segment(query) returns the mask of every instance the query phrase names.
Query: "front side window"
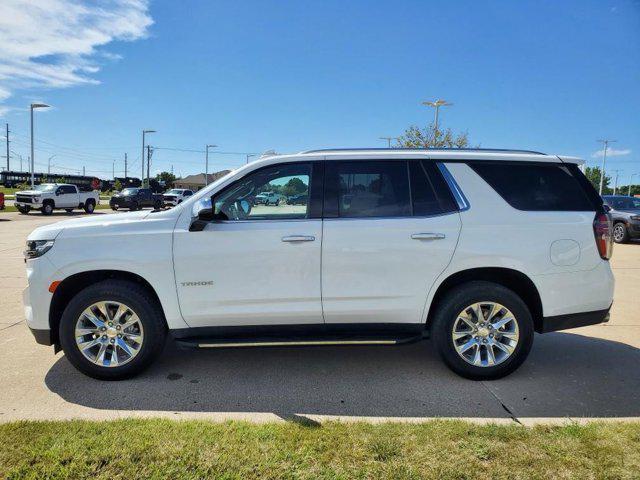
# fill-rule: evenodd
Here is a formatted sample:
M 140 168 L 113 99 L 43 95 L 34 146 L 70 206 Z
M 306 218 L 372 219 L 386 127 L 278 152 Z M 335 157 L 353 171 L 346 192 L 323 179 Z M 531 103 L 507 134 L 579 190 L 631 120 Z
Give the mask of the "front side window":
M 331 193 L 333 198 L 327 199 L 334 205 L 329 205 L 326 210 L 327 216 L 337 216 L 343 218 L 384 217 L 411 216 L 411 206 L 407 163 L 400 161 L 333 161 L 327 163 L 326 172 L 326 177 L 331 186 Z
M 232 220 L 280 220 L 309 218 L 309 190 L 312 176 L 310 163 L 303 164 L 284 164 L 262 169 L 249 174 L 214 196 L 212 203 L 214 207 L 214 218 L 219 221 Z

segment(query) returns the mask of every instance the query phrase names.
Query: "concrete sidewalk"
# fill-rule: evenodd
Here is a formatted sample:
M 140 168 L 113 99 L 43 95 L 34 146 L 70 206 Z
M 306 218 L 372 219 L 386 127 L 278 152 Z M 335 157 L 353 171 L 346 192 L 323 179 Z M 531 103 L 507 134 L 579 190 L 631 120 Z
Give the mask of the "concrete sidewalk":
M 101 382 L 85 377 L 70 366 L 62 353 L 54 356 L 52 348 L 36 345 L 22 318 L 21 292 L 26 283 L 22 253 L 26 236 L 34 227 L 70 216 L 64 213 L 49 217 L 0 213 L 0 385 L 0 422 L 24 419 L 109 419 L 134 416 L 164 416 L 174 418 L 242 419 L 254 421 L 291 420 L 304 417 L 314 420 L 383 420 L 420 421 L 430 418 L 464 418 L 480 422 L 562 422 L 592 418 L 628 419 L 640 416 L 640 244 L 616 245 L 612 262 L 617 280 L 615 301 L 610 324 L 536 336 L 531 356 L 515 374 L 495 382 L 472 382 L 456 376 L 441 363 L 429 342 L 396 347 L 276 348 L 203 351 L 179 351 L 168 343 L 164 357 L 138 378 L 119 382 Z

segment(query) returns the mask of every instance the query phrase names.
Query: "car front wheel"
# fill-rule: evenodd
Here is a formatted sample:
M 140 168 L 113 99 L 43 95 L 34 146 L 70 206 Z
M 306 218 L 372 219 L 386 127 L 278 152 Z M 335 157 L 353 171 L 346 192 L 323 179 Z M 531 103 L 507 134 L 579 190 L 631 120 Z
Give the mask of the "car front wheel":
M 524 362 L 532 346 L 534 331 L 532 318 L 527 306 L 517 294 L 501 285 L 482 281 L 474 281 L 456 287 L 447 294 L 438 305 L 432 325 L 432 336 L 442 359 L 453 371 L 466 378 L 477 380 L 496 379 L 512 373 Z
M 613 238 L 616 243 L 624 243 L 628 242 L 629 238 L 628 232 L 624 223 L 615 223 L 613 230 Z
M 139 373 L 148 366 L 160 355 L 164 347 L 166 335 L 166 327 L 161 309 L 156 300 L 149 292 L 136 283 L 123 280 L 106 280 L 85 288 L 71 299 L 64 312 L 60 323 L 59 332 L 61 346 L 71 364 L 81 372 L 91 377 L 106 380 L 117 380 L 131 377 Z

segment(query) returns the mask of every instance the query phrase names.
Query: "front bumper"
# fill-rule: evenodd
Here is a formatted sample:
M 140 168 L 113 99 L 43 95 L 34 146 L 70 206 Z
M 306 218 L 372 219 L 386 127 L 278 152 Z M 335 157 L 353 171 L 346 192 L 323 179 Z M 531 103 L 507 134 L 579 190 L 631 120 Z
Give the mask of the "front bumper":
M 553 316 L 549 317 L 543 317 L 541 327 L 538 333 L 544 333 L 592 325 L 608 322 L 610 317 L 610 307 L 603 310 Z
M 109 202 L 110 207 L 112 207 L 116 206 L 119 208 L 128 208 L 131 206 L 131 202 L 127 200 L 124 198 L 119 198 L 115 199 L 112 197 Z

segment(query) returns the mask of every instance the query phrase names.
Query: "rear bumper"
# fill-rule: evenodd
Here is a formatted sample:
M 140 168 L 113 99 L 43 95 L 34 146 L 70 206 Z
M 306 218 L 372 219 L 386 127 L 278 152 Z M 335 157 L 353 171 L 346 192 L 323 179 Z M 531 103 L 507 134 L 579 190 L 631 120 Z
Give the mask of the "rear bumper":
M 538 333 L 546 333 L 561 330 L 569 329 L 608 322 L 610 317 L 610 307 L 604 310 L 593 311 L 580 313 L 560 315 L 548 317 L 543 317 L 542 322 L 542 326 Z

